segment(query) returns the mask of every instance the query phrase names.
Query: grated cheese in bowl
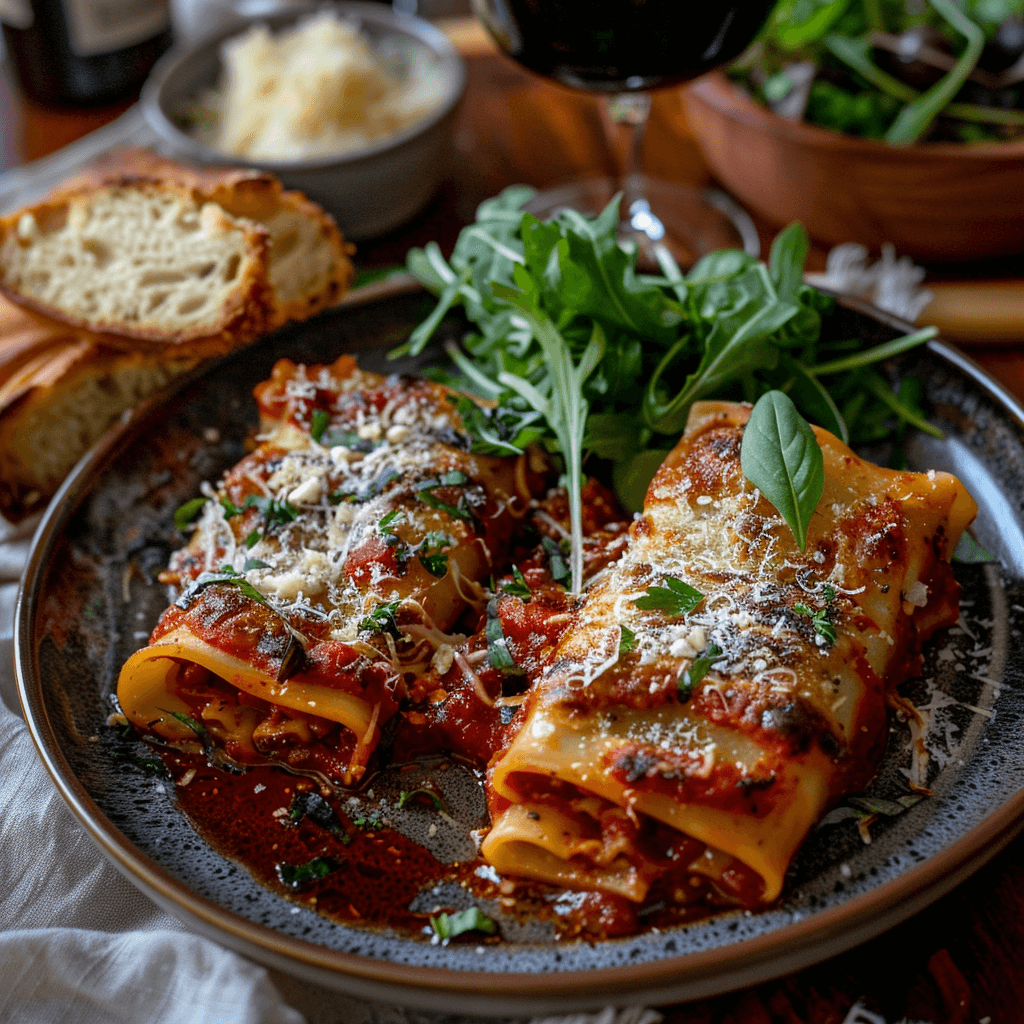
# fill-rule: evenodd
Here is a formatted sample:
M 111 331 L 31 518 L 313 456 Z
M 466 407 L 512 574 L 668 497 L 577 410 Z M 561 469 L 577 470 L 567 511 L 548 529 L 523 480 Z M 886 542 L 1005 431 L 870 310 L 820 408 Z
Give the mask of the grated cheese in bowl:
M 272 34 L 265 24 L 252 25 L 247 31 L 224 42 L 221 49 L 222 74 L 217 87 L 203 98 L 209 115 L 196 133 L 200 141 L 222 153 L 250 160 L 306 160 L 347 154 L 395 136 L 436 110 L 444 101 L 445 87 L 442 75 L 430 52 L 398 38 L 382 40 L 376 50 L 352 23 L 342 20 L 329 10 L 298 21 L 294 27 Z

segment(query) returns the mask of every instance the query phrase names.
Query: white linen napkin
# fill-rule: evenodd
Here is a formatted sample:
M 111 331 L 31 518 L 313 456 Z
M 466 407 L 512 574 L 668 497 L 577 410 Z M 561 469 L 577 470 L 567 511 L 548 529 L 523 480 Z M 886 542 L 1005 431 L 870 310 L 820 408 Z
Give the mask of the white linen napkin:
M 13 631 L 18 582 L 27 556 L 35 521 L 14 528 L 0 519 L 0 1024 L 477 1024 L 476 1020 L 445 1014 L 428 1014 L 366 1003 L 265 968 L 190 932 L 179 921 L 163 912 L 108 863 L 62 800 L 38 758 L 21 714 L 14 676 Z M 657 1024 L 662 1015 L 642 1007 L 535 1021 L 531 1024 Z

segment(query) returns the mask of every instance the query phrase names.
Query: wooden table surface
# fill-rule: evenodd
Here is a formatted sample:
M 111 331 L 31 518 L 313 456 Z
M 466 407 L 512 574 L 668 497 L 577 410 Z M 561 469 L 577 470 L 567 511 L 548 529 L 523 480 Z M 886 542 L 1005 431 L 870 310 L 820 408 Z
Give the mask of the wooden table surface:
M 671 1024 L 841 1024 L 857 1002 L 890 1024 L 905 1018 L 937 1024 L 1013 1024 L 1024 1021 L 1024 837 L 1019 837 L 969 880 L 906 923 L 852 951 L 797 974 L 747 990 L 699 1003 L 671 1007 L 664 1012 Z M 415 222 L 386 238 L 362 245 L 356 259 L 361 268 L 401 263 L 408 248 L 435 238 L 448 252 L 461 226 L 471 220 L 477 204 L 512 183 L 525 182 L 541 188 L 615 170 L 603 145 L 597 101 L 546 82 L 497 55 L 470 24 L 448 26 L 469 60 L 469 86 L 456 129 L 453 171 L 435 201 Z M 15 123 L 17 159 L 28 160 L 43 156 L 115 117 L 132 101 L 92 110 L 46 110 L 23 99 L 14 87 L 9 94 L 10 109 L 2 112 L 8 128 Z M 664 91 L 656 96 L 645 152 L 645 170 L 660 178 L 702 184 L 711 178 L 685 123 L 678 92 Z M 997 346 L 972 346 L 971 356 L 1024 400 L 1024 349 L 1005 342 Z M 1008 287 L 1024 289 L 1010 262 L 986 268 L 987 275 L 1005 273 Z M 823 268 L 825 252 L 817 247 L 811 254 L 810 269 Z M 773 233 L 771 225 L 757 224 L 766 250 Z

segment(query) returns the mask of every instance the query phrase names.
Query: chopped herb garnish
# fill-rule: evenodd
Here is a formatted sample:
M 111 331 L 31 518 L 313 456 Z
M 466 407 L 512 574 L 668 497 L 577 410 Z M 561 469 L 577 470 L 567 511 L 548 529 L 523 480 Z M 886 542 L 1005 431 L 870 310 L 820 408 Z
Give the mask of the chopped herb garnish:
M 837 636 L 836 630 L 830 619 L 830 610 L 829 606 L 819 609 L 815 609 L 803 602 L 795 602 L 792 609 L 799 614 L 809 616 L 812 621 L 812 626 L 816 634 L 822 637 L 829 646 L 835 643 Z M 826 592 L 826 601 L 829 598 Z
M 191 730 L 202 744 L 204 749 L 209 747 L 211 742 L 209 734 L 205 727 L 195 720 L 183 712 L 175 711 L 170 711 L 169 714 L 176 720 Z
M 299 792 L 294 795 L 289 811 L 289 821 L 293 824 L 297 824 L 305 818 L 326 831 L 346 845 L 352 840 L 334 810 L 326 800 L 315 792 Z
M 380 521 L 379 526 L 381 533 L 387 534 L 390 537 L 396 537 L 393 527 L 404 521 L 405 515 L 401 509 L 394 509 L 383 517 Z
M 250 549 L 258 543 L 262 537 L 262 533 L 259 529 L 255 529 L 246 537 L 245 542 L 247 549 Z
M 426 570 L 432 575 L 442 579 L 448 573 L 448 556 L 444 551 L 453 544 L 452 539 L 446 534 L 440 531 L 431 531 L 424 537 L 419 550 L 419 560 Z
M 545 536 L 541 541 L 542 546 L 548 557 L 550 575 L 554 582 L 563 584 L 571 577 L 570 569 L 566 557 L 569 553 L 569 544 L 567 540 L 559 542 Z
M 496 934 L 498 929 L 496 922 L 485 914 L 478 907 L 471 907 L 463 911 L 450 915 L 444 912 L 430 918 L 430 924 L 438 938 L 445 941 L 467 932 L 477 931 L 489 934 Z
M 379 811 L 375 810 L 369 814 L 358 818 L 353 819 L 353 824 L 362 830 L 380 830 L 387 827 L 380 817 Z
M 240 506 L 227 498 L 220 499 L 226 519 L 239 515 L 252 508 L 258 509 L 262 514 L 270 526 L 281 526 L 295 520 L 299 514 L 299 510 L 285 499 L 272 498 L 262 495 L 255 495 L 249 494 Z
M 127 755 L 119 751 L 113 751 L 110 756 L 114 760 L 123 760 L 130 761 L 134 764 L 148 773 L 164 778 L 169 777 L 170 774 L 162 762 L 155 759 L 136 756 Z
M 310 437 L 319 444 L 330 421 L 330 414 L 326 411 L 322 409 L 315 409 L 312 414 L 310 426 Z
M 366 454 L 371 452 L 377 446 L 372 440 L 361 438 L 357 431 L 336 426 L 328 428 L 319 440 L 326 447 L 344 447 L 350 450 Z
M 188 608 L 192 602 L 203 590 L 212 585 L 224 584 L 234 586 L 240 590 L 245 596 L 259 603 L 267 605 L 267 600 L 258 590 L 230 565 L 224 565 L 220 573 L 205 572 L 199 575 L 176 600 L 175 605 L 181 608 Z
M 417 485 L 415 489 L 419 499 L 429 506 L 444 512 L 456 519 L 468 520 L 473 518 L 473 513 L 467 503 L 465 493 L 460 495 L 457 506 L 443 501 L 434 494 L 435 489 L 451 487 L 463 487 L 471 481 L 462 471 L 455 470 L 444 474 L 439 477 L 426 480 Z
M 403 808 L 411 801 L 421 798 L 426 798 L 432 803 L 434 811 L 445 812 L 445 807 L 439 796 L 431 790 L 420 788 L 412 791 L 401 791 L 397 807 Z
M 503 672 L 521 674 L 522 670 L 509 651 L 500 618 L 497 613 L 496 602 L 492 600 L 488 606 L 485 634 L 487 639 L 488 661 L 490 666 Z
M 537 426 L 541 418 L 539 413 L 533 410 L 518 410 L 508 406 L 482 407 L 465 395 L 449 398 L 455 405 L 461 419 L 463 428 L 471 439 L 471 451 L 478 454 L 509 456 L 521 454 L 527 446 L 543 436 L 543 429 Z
M 501 589 L 503 593 L 527 601 L 532 597 L 532 593 L 521 572 L 517 566 L 512 566 L 512 581 L 503 583 Z
M 680 699 L 684 704 L 690 697 L 694 688 L 700 683 L 712 666 L 722 655 L 722 649 L 714 644 L 710 644 L 704 652 L 692 661 L 691 665 L 682 674 L 679 679 L 678 689 Z
M 327 876 L 341 866 L 337 861 L 332 858 L 322 856 L 314 858 L 305 864 L 295 865 L 282 862 L 275 865 L 277 875 L 282 884 L 292 889 L 296 889 Z
M 192 523 L 205 505 L 207 500 L 205 497 L 197 497 L 181 505 L 174 513 L 174 523 L 176 528 L 181 532 L 185 532 L 186 528 Z
M 627 627 L 621 626 L 620 628 L 621 632 L 619 644 L 619 654 L 630 652 L 635 648 L 635 633 Z
M 399 639 L 400 633 L 395 619 L 395 615 L 402 600 L 396 600 L 391 602 L 378 604 L 369 615 L 363 618 L 359 624 L 359 629 L 375 633 L 390 633 L 395 639 Z
M 267 569 L 271 566 L 266 562 L 260 559 L 251 558 L 246 560 L 243 567 L 243 571 L 246 572 L 257 569 Z
M 242 507 L 246 508 L 255 507 L 261 512 L 269 525 L 274 526 L 281 526 L 293 521 L 299 516 L 299 510 L 285 499 L 279 499 L 256 495 L 248 495 Z
M 676 577 L 666 577 L 666 586 L 650 586 L 645 594 L 634 602 L 637 607 L 644 610 L 660 610 L 671 616 L 686 614 L 696 608 L 703 599 L 704 595 Z
M 391 467 L 383 471 L 364 491 L 334 492 L 329 497 L 329 501 L 333 504 L 339 504 L 343 502 L 362 504 L 381 494 L 388 485 L 399 477 L 399 472 Z

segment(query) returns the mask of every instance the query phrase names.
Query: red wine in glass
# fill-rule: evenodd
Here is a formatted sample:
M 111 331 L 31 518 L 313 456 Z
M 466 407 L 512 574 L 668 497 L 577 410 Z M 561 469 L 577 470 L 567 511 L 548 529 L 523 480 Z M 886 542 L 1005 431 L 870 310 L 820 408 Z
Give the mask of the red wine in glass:
M 529 207 L 537 214 L 553 212 L 558 206 L 572 205 L 589 213 L 618 186 L 623 190 L 624 237 L 633 236 L 642 249 L 653 243 L 668 247 L 684 264 L 692 264 L 704 251 L 737 241 L 737 229 L 722 212 L 709 206 L 699 192 L 686 185 L 641 180 L 640 153 L 650 102 L 648 90 L 683 83 L 736 58 L 752 41 L 776 0 L 743 0 L 731 3 L 692 3 L 687 0 L 472 0 L 473 9 L 503 52 L 527 68 L 571 88 L 605 94 L 607 120 L 626 138 L 618 145 L 627 169 L 621 182 L 581 182 L 545 193 Z M 748 249 L 754 240 L 741 238 Z M 649 199 L 658 201 L 653 212 Z

